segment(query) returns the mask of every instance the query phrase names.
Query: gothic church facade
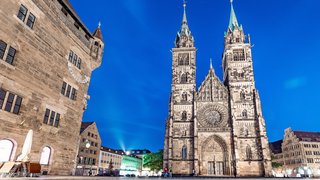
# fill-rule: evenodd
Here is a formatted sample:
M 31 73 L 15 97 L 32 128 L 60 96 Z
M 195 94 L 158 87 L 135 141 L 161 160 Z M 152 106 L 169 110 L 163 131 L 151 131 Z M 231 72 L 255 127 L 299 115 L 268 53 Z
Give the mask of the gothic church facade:
M 176 37 L 175 46 L 172 50 L 172 78 L 171 93 L 168 118 L 166 122 L 166 126 L 164 148 L 164 162 L 163 166 L 169 170 L 175 175 L 189 175 L 194 174 L 200 176 L 269 176 L 271 169 L 271 161 L 266 132 L 265 122 L 262 113 L 259 95 L 255 87 L 251 50 L 252 46 L 250 42 L 250 37 L 245 36 L 242 26 L 238 23 L 232 4 L 229 25 L 224 37 L 224 51 L 222 60 L 223 72 L 223 82 L 216 75 L 214 69 L 211 64 L 208 74 L 197 90 L 196 85 L 196 49 L 194 45 L 194 38 L 188 26 L 186 14 L 186 4 L 184 4 L 184 11 L 182 24 L 181 28 Z

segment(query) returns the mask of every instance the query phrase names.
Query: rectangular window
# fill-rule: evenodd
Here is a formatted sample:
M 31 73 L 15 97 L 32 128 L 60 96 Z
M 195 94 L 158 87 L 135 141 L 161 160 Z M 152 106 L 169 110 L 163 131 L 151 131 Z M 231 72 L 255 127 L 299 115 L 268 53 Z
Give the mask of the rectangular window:
M 60 119 L 60 115 L 61 114 L 57 113 L 54 125 L 56 127 L 60 126 L 59 125 Z
M 65 95 L 65 94 L 67 83 L 65 82 L 64 81 L 61 89 L 61 94 L 64 95 Z
M 51 113 L 49 125 L 53 126 L 54 123 L 55 113 L 53 110 Z
M 14 107 L 13 112 L 15 114 L 19 114 L 22 101 L 22 98 L 18 96 L 17 96 Z
M 31 12 L 28 17 L 26 25 L 32 29 L 34 25 L 36 18 Z
M 78 69 L 81 69 L 81 58 L 79 58 L 77 64 Z
M 26 18 L 27 12 L 28 10 L 25 6 L 21 5 L 19 10 L 17 16 L 20 20 L 24 22 L 25 18 Z
M 77 61 L 78 57 L 75 53 L 73 59 L 72 63 L 75 65 L 77 64 Z
M 65 95 L 65 96 L 70 97 L 71 87 L 69 84 L 67 87 L 67 91 Z
M 12 65 L 16 52 L 16 49 L 15 49 L 11 47 L 10 47 L 7 55 L 6 62 Z
M 0 109 L 2 109 L 6 95 L 6 91 L 2 89 L 0 89 Z
M 46 110 L 43 122 L 44 124 L 48 124 L 49 117 L 50 113 L 50 111 L 51 110 L 47 109 Z
M 0 59 L 3 59 L 4 55 L 7 45 L 4 41 L 0 40 Z
M 71 97 L 72 100 L 76 100 L 76 89 L 74 88 L 72 88 Z
M 70 51 L 68 60 L 71 62 L 72 62 L 74 54 L 73 51 Z
M 14 99 L 14 94 L 10 93 L 9 94 L 6 104 L 5 109 L 5 111 L 10 112 L 11 112 L 12 107 Z
M 67 10 L 66 10 L 63 6 L 61 10 L 66 17 L 68 14 Z
M 75 21 L 74 26 L 78 29 L 80 29 L 80 27 L 78 23 L 76 22 Z

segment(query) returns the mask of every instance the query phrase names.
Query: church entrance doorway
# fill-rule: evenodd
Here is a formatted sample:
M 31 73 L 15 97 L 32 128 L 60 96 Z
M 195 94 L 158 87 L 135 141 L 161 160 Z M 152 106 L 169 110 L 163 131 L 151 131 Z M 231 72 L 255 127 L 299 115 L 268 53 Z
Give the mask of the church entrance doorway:
M 211 176 L 220 176 L 224 175 L 223 170 L 224 167 L 223 162 L 221 162 L 209 161 L 208 164 L 208 175 Z
M 207 176 L 222 176 L 229 175 L 229 169 L 228 165 L 229 161 L 228 156 L 228 150 L 225 141 L 220 137 L 215 135 L 210 137 L 205 141 L 203 143 L 201 153 L 200 175 Z

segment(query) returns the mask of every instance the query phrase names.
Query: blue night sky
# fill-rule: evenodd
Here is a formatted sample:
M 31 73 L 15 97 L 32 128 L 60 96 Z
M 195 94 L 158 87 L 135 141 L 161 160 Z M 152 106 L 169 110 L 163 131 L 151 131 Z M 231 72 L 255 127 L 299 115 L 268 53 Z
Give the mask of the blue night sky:
M 93 72 L 89 92 L 91 98 L 87 109 L 84 115 L 84 121 L 96 121 L 104 145 L 113 148 L 146 148 L 154 151 L 163 148 L 164 126 L 168 111 L 171 77 L 171 54 L 170 49 L 174 47 L 174 41 L 181 24 L 183 11 L 182 0 L 98 0 L 84 1 L 70 0 L 77 13 L 90 30 L 94 31 L 101 19 L 103 36 L 106 46 L 102 66 Z M 267 0 L 263 1 L 249 0 L 234 0 L 234 6 L 239 23 L 243 25 L 245 33 L 251 35 L 251 41 L 254 45 L 253 52 L 253 57 L 256 85 L 262 100 L 263 114 L 266 120 L 268 137 L 270 141 L 281 139 L 285 128 L 291 127 L 295 130 L 319 131 L 319 109 L 320 95 L 319 91 L 320 41 L 320 25 L 319 0 Z M 223 50 L 224 32 L 227 28 L 230 11 L 230 4 L 228 0 L 189 0 L 187 7 L 188 22 L 196 41 L 197 53 L 197 86 L 203 81 L 209 69 L 209 58 L 213 57 L 213 65 L 218 76 L 222 77 L 221 57 Z

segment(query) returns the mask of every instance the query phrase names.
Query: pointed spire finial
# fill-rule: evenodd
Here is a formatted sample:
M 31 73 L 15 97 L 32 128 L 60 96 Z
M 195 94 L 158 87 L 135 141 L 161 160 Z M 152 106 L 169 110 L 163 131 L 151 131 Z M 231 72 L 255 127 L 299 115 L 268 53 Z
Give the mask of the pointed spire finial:
M 210 69 L 213 69 L 212 60 L 212 58 L 210 58 Z
M 186 0 L 183 0 L 184 13 L 183 16 L 183 23 L 187 23 L 187 19 L 186 10 L 187 3 Z
M 102 27 L 101 26 L 101 21 L 99 21 L 98 24 L 98 28 Z
M 231 6 L 230 18 L 229 25 L 230 30 L 233 31 L 235 26 L 239 27 L 235 12 L 233 6 L 233 0 L 230 0 Z

